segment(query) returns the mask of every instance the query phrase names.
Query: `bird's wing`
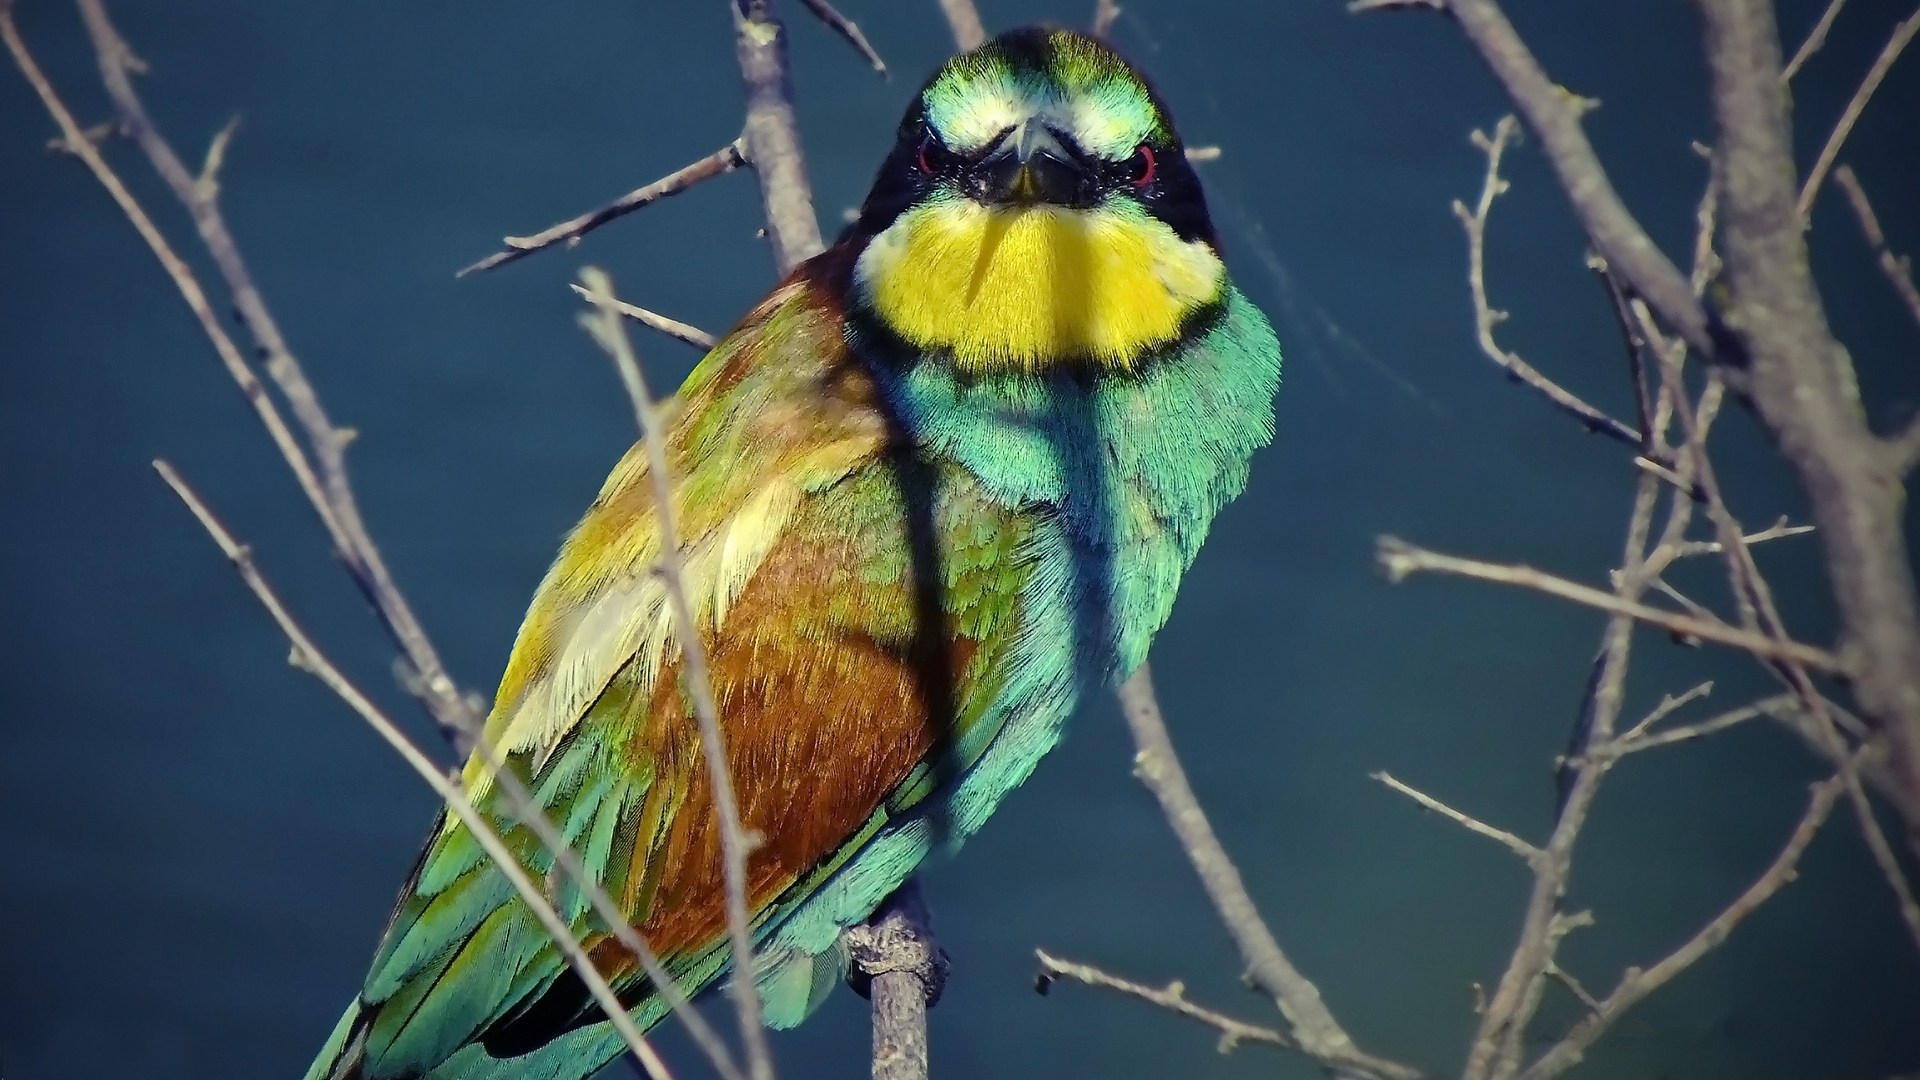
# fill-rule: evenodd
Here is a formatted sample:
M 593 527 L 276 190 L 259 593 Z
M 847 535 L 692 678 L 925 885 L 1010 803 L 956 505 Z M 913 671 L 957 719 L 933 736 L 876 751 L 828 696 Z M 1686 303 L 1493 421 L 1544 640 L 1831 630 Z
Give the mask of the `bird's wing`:
M 700 365 L 672 406 L 670 454 L 690 598 L 703 634 L 744 823 L 764 839 L 749 862 L 749 907 L 787 904 L 848 854 L 888 798 L 920 797 L 931 752 L 979 716 L 1017 618 L 1023 520 L 980 496 L 963 473 L 901 463 L 869 375 L 843 353 L 840 312 L 802 283 L 778 291 Z M 536 594 L 503 678 L 486 734 L 676 977 L 693 989 L 712 983 L 725 969 L 722 863 L 711 793 L 656 563 L 661 552 L 644 456 L 637 447 L 618 466 Z M 430 840 L 397 909 L 357 1004 L 316 1076 L 419 1076 L 476 1042 L 493 1058 L 526 1053 L 599 1015 L 533 917 L 464 828 L 449 817 Z M 577 889 L 557 884 L 558 907 L 627 1002 L 652 998 L 634 959 L 597 923 Z M 465 777 L 478 802 L 536 878 L 550 872 L 552 857 L 510 817 L 482 767 L 470 762 Z

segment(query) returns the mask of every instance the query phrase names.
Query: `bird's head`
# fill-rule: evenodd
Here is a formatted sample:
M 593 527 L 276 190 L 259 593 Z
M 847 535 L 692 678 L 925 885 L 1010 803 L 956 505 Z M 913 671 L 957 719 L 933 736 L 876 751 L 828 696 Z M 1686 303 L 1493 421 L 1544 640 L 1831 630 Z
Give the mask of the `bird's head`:
M 1037 372 L 1063 365 L 1124 371 L 1177 341 L 1222 300 L 1226 283 L 1201 191 L 1164 106 L 1138 73 L 1102 43 L 1062 29 L 1014 30 L 948 62 L 915 97 L 850 237 L 863 246 L 854 267 L 854 302 L 917 350 L 947 358 L 965 373 Z

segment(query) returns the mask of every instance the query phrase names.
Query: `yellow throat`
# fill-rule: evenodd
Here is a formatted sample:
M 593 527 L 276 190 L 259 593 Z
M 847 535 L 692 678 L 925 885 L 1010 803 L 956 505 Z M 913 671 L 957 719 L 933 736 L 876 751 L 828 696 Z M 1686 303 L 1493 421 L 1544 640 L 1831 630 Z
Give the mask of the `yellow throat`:
M 1006 370 L 1037 371 L 1068 360 L 1090 360 L 1104 368 L 1127 370 L 1149 349 L 1175 340 L 1187 315 L 1220 297 L 1225 268 L 1207 243 L 1185 240 L 1136 205 L 1118 199 L 1087 210 L 1048 205 L 991 207 L 957 196 L 911 207 L 871 241 L 855 265 L 855 284 L 872 310 L 909 343 L 924 349 L 949 349 L 959 370 L 972 373 Z

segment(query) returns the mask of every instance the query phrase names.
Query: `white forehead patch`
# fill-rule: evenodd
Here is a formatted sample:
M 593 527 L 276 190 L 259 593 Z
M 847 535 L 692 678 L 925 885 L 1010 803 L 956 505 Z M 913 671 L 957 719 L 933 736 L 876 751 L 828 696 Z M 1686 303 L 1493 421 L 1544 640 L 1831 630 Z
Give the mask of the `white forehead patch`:
M 1097 90 L 1063 93 L 1053 86 L 1027 80 L 1008 72 L 996 72 L 971 79 L 963 93 L 928 93 L 927 120 L 951 151 L 967 154 L 984 150 L 1004 131 L 1032 118 L 1069 137 L 1084 151 L 1107 160 L 1126 160 L 1153 130 L 1153 119 L 1137 107 L 1129 107 L 1123 91 L 1104 94 Z

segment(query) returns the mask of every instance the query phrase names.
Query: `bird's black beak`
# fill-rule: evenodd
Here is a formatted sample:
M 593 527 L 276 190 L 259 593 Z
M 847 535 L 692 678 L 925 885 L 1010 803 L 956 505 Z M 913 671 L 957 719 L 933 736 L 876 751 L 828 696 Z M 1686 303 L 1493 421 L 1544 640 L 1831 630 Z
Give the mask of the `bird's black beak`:
M 1046 203 L 1074 205 L 1080 202 L 1088 189 L 1088 174 L 1075 155 L 1043 123 L 1029 119 L 1005 135 L 996 149 L 982 161 L 976 172 L 978 196 L 985 202 L 1023 204 Z

